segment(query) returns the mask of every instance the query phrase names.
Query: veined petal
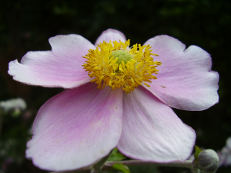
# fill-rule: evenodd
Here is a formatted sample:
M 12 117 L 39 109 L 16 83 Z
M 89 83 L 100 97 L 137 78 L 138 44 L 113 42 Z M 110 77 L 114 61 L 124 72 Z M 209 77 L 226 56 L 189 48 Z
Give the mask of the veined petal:
M 50 38 L 49 41 L 50 44 L 52 48 L 52 51 L 55 55 L 60 56 L 69 57 L 75 59 L 82 64 L 85 60 L 82 56 L 86 55 L 89 49 L 94 49 L 95 47 L 92 43 L 85 38 L 80 35 L 72 34 L 68 34 L 70 35 L 58 35 Z
M 192 151 L 195 141 L 195 133 L 193 129 L 183 123 L 177 116 L 172 109 L 158 100 L 148 91 L 143 88 L 141 90 L 140 88 L 133 91 L 133 92 L 124 96 L 123 105 L 123 128 L 121 137 L 118 146 L 119 150 L 124 154 L 131 158 L 149 161 L 160 162 L 181 161 L 187 159 L 190 155 Z
M 169 36 L 163 35 L 152 38 L 145 43 L 151 45 L 153 52 L 160 56 L 154 58 L 163 63 L 158 68 L 159 72 L 157 76 L 157 79 L 152 81 L 150 85 L 152 87 L 145 87 L 161 100 L 168 105 L 175 108 L 186 110 L 190 110 L 194 111 L 203 110 L 208 108 L 212 106 L 218 102 L 218 92 L 217 94 L 219 76 L 217 72 L 211 71 L 211 58 L 209 54 L 205 51 L 199 47 L 193 45 L 185 49 L 185 45 L 178 40 Z
M 108 29 L 104 31 L 103 31 L 101 35 L 100 35 L 96 41 L 95 45 L 99 45 L 97 44 L 104 42 L 102 41 L 108 42 L 113 41 L 111 42 L 116 41 L 120 41 L 125 42 L 126 40 L 126 39 L 125 35 L 121 32 L 117 30 L 113 29 Z
M 95 47 L 89 41 L 82 37 L 78 35 L 70 35 L 64 36 L 61 35 L 50 38 L 49 41 L 52 47 L 52 51 L 32 51 L 25 54 L 20 63 L 16 60 L 9 62 L 9 74 L 16 80 L 28 84 L 43 86 L 48 87 L 57 87 L 72 88 L 78 86 L 87 82 L 90 80 L 87 73 L 82 67 L 82 65 L 85 60 L 83 57 L 89 51 L 87 50 Z
M 43 169 L 55 171 L 68 170 L 77 169 L 94 163 L 109 153 L 117 144 L 121 135 L 122 125 L 122 92 L 119 90 L 112 91 L 108 88 L 101 90 L 97 89 L 94 84 L 89 83 L 78 88 L 67 90 L 52 98 L 41 107 L 33 125 L 33 137 L 28 143 L 26 152 L 27 158 L 32 158 L 34 164 Z

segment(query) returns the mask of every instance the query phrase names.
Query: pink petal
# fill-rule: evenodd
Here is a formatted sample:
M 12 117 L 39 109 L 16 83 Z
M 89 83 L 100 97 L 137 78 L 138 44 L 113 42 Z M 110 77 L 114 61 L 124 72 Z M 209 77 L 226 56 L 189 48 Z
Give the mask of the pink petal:
M 17 60 L 9 62 L 9 74 L 12 75 L 15 80 L 28 84 L 37 85 L 48 87 L 59 87 L 70 88 L 78 86 L 87 82 L 90 80 L 87 73 L 82 67 L 85 60 L 83 57 L 89 50 L 95 47 L 87 40 L 81 36 L 77 35 L 68 35 L 64 36 L 61 35 L 50 38 L 49 41 L 52 47 L 52 51 L 32 51 L 27 53 L 22 59 L 20 64 Z
M 77 169 L 91 164 L 97 161 L 109 153 L 117 144 L 121 134 L 122 126 L 122 92 L 118 90 L 112 92 L 111 89 L 98 90 L 94 84 L 89 83 L 80 87 L 65 91 L 52 98 L 41 107 L 35 120 L 33 127 L 33 137 L 28 143 L 28 148 L 26 152 L 27 158 L 32 158 L 34 164 L 43 169 L 56 171 Z
M 169 36 L 161 35 L 150 39 L 144 44 L 149 44 L 152 46 L 153 52 L 158 54 L 159 56 L 154 59 L 161 61 L 162 65 L 158 67 L 159 73 L 157 76 L 158 79 L 152 81 L 151 86 L 146 88 L 150 91 L 161 100 L 168 105 L 175 108 L 186 110 L 191 110 L 195 111 L 202 110 L 206 109 L 212 106 L 218 102 L 218 92 L 217 94 L 219 76 L 217 72 L 211 71 L 211 58 L 209 54 L 205 51 L 199 47 L 193 45 L 185 49 L 185 45 L 178 40 Z
M 95 48 L 93 44 L 83 37 L 80 35 L 70 34 L 68 35 L 58 35 L 49 39 L 49 42 L 52 48 L 52 52 L 56 55 L 59 56 L 69 57 L 78 60 L 78 62 L 82 62 L 81 63 L 85 61 L 86 60 L 81 57 L 87 54 L 89 49 L 93 49 Z
M 137 89 L 133 92 L 129 94 L 124 97 L 123 122 L 123 128 L 121 137 L 118 146 L 119 150 L 124 154 L 132 158 L 137 159 L 149 161 L 160 162 L 180 161 L 187 159 L 190 155 L 194 145 L 195 139 L 195 133 L 193 129 L 183 123 L 177 116 L 173 111 L 173 110 L 158 100 L 149 92 L 143 88 L 144 89 Z
M 113 29 L 108 29 L 103 32 L 102 33 L 98 38 L 95 44 L 96 45 L 104 41 L 106 42 L 113 41 L 122 41 L 122 42 L 126 41 L 126 39 L 125 35 L 121 32 L 117 30 Z

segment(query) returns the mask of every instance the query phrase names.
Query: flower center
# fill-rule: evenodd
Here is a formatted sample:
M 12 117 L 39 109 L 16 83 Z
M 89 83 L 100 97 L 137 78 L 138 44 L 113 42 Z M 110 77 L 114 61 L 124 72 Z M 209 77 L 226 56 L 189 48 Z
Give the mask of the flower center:
M 162 64 L 161 62 L 153 60 L 153 56 L 159 56 L 156 54 L 152 53 L 151 46 L 149 45 L 144 45 L 136 44 L 129 48 L 130 41 L 128 40 L 124 42 L 119 41 L 107 42 L 103 42 L 97 45 L 96 49 L 90 49 L 87 55 L 85 55 L 86 61 L 83 65 L 84 69 L 88 72 L 89 77 L 92 78 L 91 82 L 95 82 L 98 86 L 98 88 L 104 88 L 105 86 L 109 86 L 113 89 L 121 88 L 123 90 L 128 93 L 134 90 L 138 86 L 143 84 L 149 86 L 147 82 L 151 83 L 151 79 L 158 79 L 155 75 L 159 71 L 155 68 Z
M 117 58 L 117 63 L 121 64 L 123 60 L 124 63 L 128 63 L 126 62 L 130 60 L 134 57 L 126 50 L 114 50 L 116 51 L 112 51 L 111 55 L 111 59 L 112 57 Z

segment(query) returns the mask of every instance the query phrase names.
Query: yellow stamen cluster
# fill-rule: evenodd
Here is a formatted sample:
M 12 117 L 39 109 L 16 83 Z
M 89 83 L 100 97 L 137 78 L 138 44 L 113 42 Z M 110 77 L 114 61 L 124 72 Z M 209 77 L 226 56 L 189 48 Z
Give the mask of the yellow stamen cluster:
M 120 88 L 128 93 L 132 91 L 137 87 L 142 84 L 149 86 L 146 82 L 151 82 L 152 79 L 157 79 L 157 77 L 153 74 L 157 74 L 158 70 L 155 68 L 162 63 L 158 61 L 154 61 L 152 56 L 158 56 L 157 54 L 153 54 L 150 45 L 145 45 L 135 44 L 130 49 L 130 41 L 128 40 L 124 42 L 119 41 L 107 42 L 103 42 L 97 45 L 96 49 L 90 49 L 87 55 L 83 56 L 88 60 L 83 65 L 84 69 L 88 72 L 89 77 L 92 78 L 92 82 L 95 82 L 98 86 L 98 88 L 104 88 L 105 86 L 109 86 L 113 89 Z

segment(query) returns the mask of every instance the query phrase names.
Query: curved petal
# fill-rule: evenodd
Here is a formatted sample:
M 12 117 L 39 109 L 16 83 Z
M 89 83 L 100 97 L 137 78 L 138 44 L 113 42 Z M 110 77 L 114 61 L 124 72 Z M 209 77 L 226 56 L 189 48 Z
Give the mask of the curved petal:
M 143 88 L 144 89 L 136 89 L 130 94 L 124 96 L 123 123 L 123 128 L 121 137 L 118 146 L 119 150 L 124 154 L 132 158 L 137 159 L 149 161 L 160 162 L 181 161 L 187 159 L 190 155 L 194 145 L 195 139 L 195 133 L 193 129 L 183 123 L 177 116 L 172 109 L 162 103 L 158 100 L 149 92 Z
M 9 62 L 9 74 L 12 75 L 15 80 L 28 84 L 43 86 L 48 87 L 57 87 L 72 88 L 78 86 L 87 82 L 90 80 L 86 71 L 81 67 L 85 60 L 83 57 L 87 52 L 90 48 L 91 49 L 95 47 L 87 40 L 81 36 L 77 35 L 68 35 L 64 36 L 61 35 L 50 38 L 49 41 L 52 47 L 52 51 L 32 51 L 25 54 L 20 63 L 16 60 Z
M 87 54 L 89 49 L 94 49 L 95 47 L 93 44 L 86 39 L 80 35 L 72 34 L 68 34 L 70 35 L 58 35 L 49 39 L 49 42 L 52 48 L 52 51 L 55 55 L 60 56 L 69 57 L 75 59 L 79 62 L 83 63 L 86 60 L 81 57 Z
M 185 49 L 185 45 L 178 40 L 169 36 L 161 35 L 162 36 L 157 36 L 149 40 L 145 43 L 151 45 L 153 52 L 158 54 L 159 56 L 154 59 L 161 61 L 162 65 L 158 67 L 159 73 L 156 80 L 153 80 L 150 86 L 152 87 L 145 87 L 161 100 L 168 105 L 175 108 L 186 110 L 190 110 L 194 111 L 203 110 L 208 108 L 212 106 L 218 102 L 218 92 L 217 94 L 219 76 L 217 72 L 211 71 L 211 58 L 209 54 L 205 51 L 199 47 L 193 45 Z
M 108 29 L 104 31 L 103 31 L 101 35 L 100 35 L 96 41 L 95 45 L 96 45 L 104 41 L 106 42 L 113 41 L 122 41 L 122 42 L 126 41 L 126 39 L 125 35 L 121 32 L 117 30 L 113 29 Z
M 111 92 L 111 89 L 98 90 L 94 84 L 89 83 L 80 87 L 65 91 L 52 98 L 41 107 L 33 125 L 33 138 L 28 142 L 26 154 L 27 158 L 32 158 L 34 164 L 43 169 L 56 171 L 77 169 L 91 164 L 97 161 L 109 153 L 117 144 L 121 135 L 122 125 L 122 92 L 119 90 Z

